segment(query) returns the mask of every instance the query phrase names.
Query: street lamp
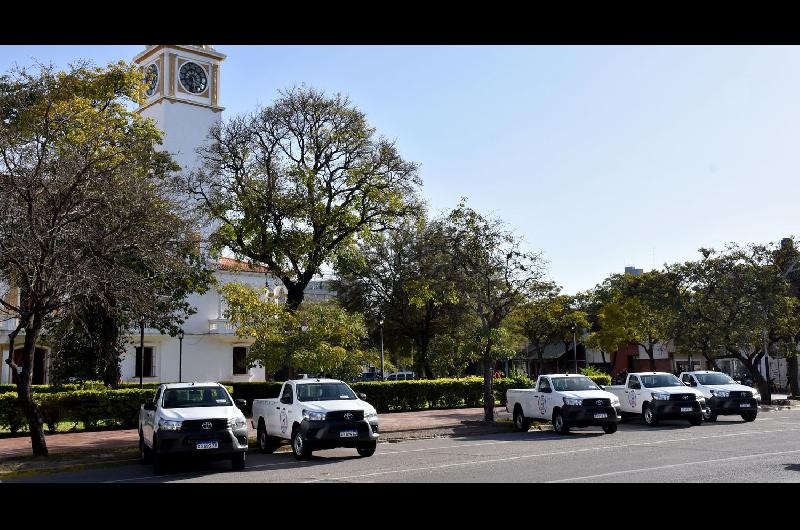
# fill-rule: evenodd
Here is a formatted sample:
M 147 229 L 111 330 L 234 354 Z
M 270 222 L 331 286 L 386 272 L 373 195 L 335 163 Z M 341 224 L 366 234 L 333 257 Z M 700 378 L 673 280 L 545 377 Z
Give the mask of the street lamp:
M 381 363 L 381 377 L 382 381 L 385 377 L 384 372 L 384 355 L 383 334 L 383 330 L 384 320 L 382 316 L 380 316 L 378 321 L 380 332 L 380 341 Z
M 145 320 L 143 317 L 140 321 L 140 388 L 143 388 L 144 357 L 145 353 L 144 348 L 144 338 L 145 324 Z
M 180 329 L 178 333 L 179 343 L 179 382 L 182 382 L 182 342 L 184 337 L 184 333 L 183 329 Z
M 575 372 L 577 375 L 578 371 L 577 355 L 576 342 L 576 326 L 573 324 L 571 328 L 573 333 L 573 352 L 574 360 Z

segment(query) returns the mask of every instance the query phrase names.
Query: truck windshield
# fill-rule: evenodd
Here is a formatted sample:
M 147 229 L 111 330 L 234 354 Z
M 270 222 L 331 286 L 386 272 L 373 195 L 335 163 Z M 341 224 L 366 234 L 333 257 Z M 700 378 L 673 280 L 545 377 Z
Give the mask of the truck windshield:
M 654 375 L 642 375 L 640 376 L 643 386 L 647 388 L 669 387 L 676 386 L 685 386 L 678 378 L 670 374 L 658 374 Z
M 592 380 L 587 377 L 561 377 L 559 378 L 551 377 L 551 379 L 553 386 L 556 391 L 570 391 L 593 390 L 599 390 L 600 388 Z
M 296 385 L 297 391 L 297 397 L 299 401 L 314 401 L 337 400 L 354 400 L 356 397 L 352 390 L 344 383 L 307 383 Z
M 713 373 L 709 374 L 694 374 L 699 383 L 703 385 L 714 385 L 735 384 L 735 381 L 727 375 L 722 373 Z
M 190 387 L 186 388 L 181 388 L 167 389 L 164 391 L 163 408 L 213 407 L 222 406 L 231 406 L 232 404 L 227 392 L 223 388 L 217 387 Z

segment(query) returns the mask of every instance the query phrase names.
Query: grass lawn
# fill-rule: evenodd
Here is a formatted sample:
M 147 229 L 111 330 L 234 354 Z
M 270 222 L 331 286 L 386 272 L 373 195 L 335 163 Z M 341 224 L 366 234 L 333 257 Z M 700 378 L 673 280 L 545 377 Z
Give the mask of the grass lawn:
M 87 430 L 82 422 L 65 421 L 57 423 L 55 433 L 83 432 Z M 7 429 L 0 428 L 0 439 L 18 437 L 25 437 L 30 436 L 26 425 L 25 429 L 12 433 Z M 129 429 L 132 427 L 124 427 L 104 421 L 99 421 L 97 426 L 89 430 L 93 431 L 123 429 Z M 44 425 L 45 435 L 55 434 L 49 430 L 46 424 Z

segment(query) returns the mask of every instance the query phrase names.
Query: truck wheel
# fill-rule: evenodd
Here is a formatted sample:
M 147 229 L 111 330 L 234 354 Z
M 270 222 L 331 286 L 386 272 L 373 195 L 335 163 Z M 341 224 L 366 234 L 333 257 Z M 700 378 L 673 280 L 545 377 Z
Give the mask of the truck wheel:
M 526 432 L 530 429 L 531 421 L 530 419 L 525 417 L 521 408 L 518 404 L 514 410 L 514 429 L 519 432 Z
M 651 406 L 648 402 L 644 405 L 643 416 L 645 423 L 649 426 L 654 426 L 658 425 L 658 419 Z
M 245 468 L 246 460 L 246 452 L 239 452 L 234 455 L 231 460 L 232 468 L 235 471 L 240 471 Z
M 703 420 L 703 418 L 702 414 L 701 414 L 690 417 L 688 421 L 689 421 L 690 425 L 695 426 L 697 426 L 701 424 Z
M 556 433 L 565 435 L 569 433 L 570 427 L 566 424 L 560 411 L 554 412 L 552 423 L 553 423 L 554 430 Z
M 139 435 L 140 464 L 151 464 L 153 459 L 153 454 L 151 448 L 147 447 L 143 439 L 143 436 L 140 430 Z
M 368 442 L 364 444 L 360 444 L 356 447 L 358 454 L 362 457 L 369 457 L 373 455 L 376 450 L 377 442 Z
M 757 412 L 748 412 L 750 413 L 742 414 L 742 419 L 746 422 L 750 422 L 755 421 L 755 420 L 757 416 Z
M 717 419 L 717 414 L 714 413 L 710 407 L 709 407 L 703 410 L 703 420 L 709 422 L 715 422 Z
M 294 456 L 298 460 L 305 460 L 309 458 L 312 452 L 308 445 L 307 441 L 303 439 L 302 434 L 299 428 L 295 428 L 292 434 L 291 443 Z
M 602 428 L 605 434 L 612 434 L 616 432 L 618 428 L 618 427 L 617 423 L 607 423 L 602 426 Z
M 272 453 L 280 446 L 280 441 L 277 437 L 269 436 L 267 433 L 263 420 L 261 420 L 258 425 L 257 436 L 258 444 L 260 452 L 265 453 Z
M 167 469 L 167 456 L 159 452 L 158 447 L 157 440 L 154 434 L 153 441 L 152 458 L 154 474 L 159 475 L 164 474 Z

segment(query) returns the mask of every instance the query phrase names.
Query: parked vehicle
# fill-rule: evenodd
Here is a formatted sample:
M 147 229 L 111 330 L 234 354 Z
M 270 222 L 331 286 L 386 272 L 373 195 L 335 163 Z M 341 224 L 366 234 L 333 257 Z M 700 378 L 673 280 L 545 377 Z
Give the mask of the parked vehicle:
M 624 385 L 616 385 L 606 386 L 605 390 L 616 395 L 620 401 L 623 418 L 641 415 L 647 425 L 652 426 L 657 425 L 661 419 L 687 419 L 691 425 L 698 425 L 702 423 L 705 400 L 701 392 L 687 387 L 674 375 L 666 372 L 641 372 L 628 374 Z
M 169 458 L 180 456 L 231 459 L 233 470 L 240 470 L 245 467 L 248 438 L 246 419 L 240 408 L 244 408 L 244 400 L 234 401 L 224 386 L 217 383 L 176 383 L 159 385 L 154 398 L 141 406 L 138 423 L 140 456 L 143 463 L 153 463 L 155 473 L 162 473 Z
M 382 381 L 383 379 L 379 372 L 365 372 L 360 375 L 356 380 L 360 382 L 367 382 Z
M 354 447 L 363 458 L 374 454 L 379 436 L 378 417 L 375 408 L 367 402 L 364 394 L 356 395 L 346 383 L 331 379 L 302 379 L 285 381 L 277 399 L 257 399 L 252 402 L 252 426 L 256 428 L 259 447 L 262 452 L 271 453 L 286 440 L 290 441 L 295 458 L 301 460 L 309 458 L 315 449 L 328 449 L 340 447 Z
M 386 379 L 387 381 L 408 380 L 412 380 L 416 379 L 416 373 L 409 371 L 405 371 L 401 372 L 395 372 L 387 374 Z
M 718 415 L 740 415 L 747 423 L 756 420 L 760 395 L 757 390 L 751 387 L 736 383 L 733 379 L 724 373 L 712 371 L 692 371 L 680 373 L 679 378 L 684 384 L 701 392 L 705 398 L 706 404 L 704 411 L 704 421 L 716 421 Z
M 539 376 L 533 389 L 509 389 L 506 393 L 507 402 L 506 407 L 508 412 L 512 412 L 515 430 L 528 431 L 532 419 L 552 421 L 555 432 L 566 435 L 572 427 L 601 426 L 604 432 L 608 434 L 616 432 L 619 420 L 620 402 L 616 396 L 604 390 L 588 377 L 578 374 L 553 374 Z

